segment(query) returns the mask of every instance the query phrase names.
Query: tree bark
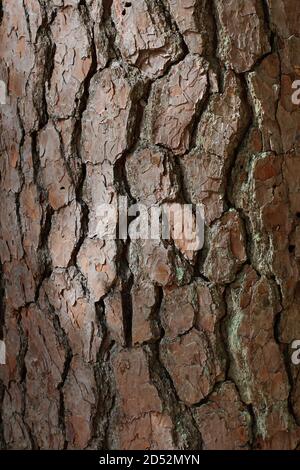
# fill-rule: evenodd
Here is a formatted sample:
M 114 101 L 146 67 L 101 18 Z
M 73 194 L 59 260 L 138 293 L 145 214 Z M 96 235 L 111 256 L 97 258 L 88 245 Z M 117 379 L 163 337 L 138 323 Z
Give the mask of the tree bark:
M 25 449 L 296 449 L 300 442 L 300 368 L 291 361 L 292 342 L 300 337 L 300 215 L 300 106 L 292 101 L 293 83 L 300 74 L 300 2 L 296 0 L 133 0 L 3 0 L 0 4 L 0 78 L 8 90 L 0 105 L 1 123 L 0 254 L 1 258 L 0 329 L 6 348 L 6 365 L 0 365 L 1 448 Z M 204 205 L 205 241 L 203 248 L 194 252 L 184 240 L 103 239 L 98 235 L 99 204 L 116 204 L 120 196 L 149 207 L 172 203 Z

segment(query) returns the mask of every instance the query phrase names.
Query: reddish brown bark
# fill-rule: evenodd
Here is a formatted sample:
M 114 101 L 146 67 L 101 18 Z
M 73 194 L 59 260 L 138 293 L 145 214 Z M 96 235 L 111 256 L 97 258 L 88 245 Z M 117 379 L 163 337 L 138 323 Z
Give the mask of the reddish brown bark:
M 300 366 L 291 364 L 291 342 L 300 338 L 299 304 L 300 292 L 300 152 L 300 106 L 292 102 L 292 84 L 300 74 L 300 3 L 296 0 L 135 0 L 129 3 L 122 0 L 2 0 L 0 35 L 0 78 L 7 86 L 6 104 L 0 104 L 0 173 L 1 333 L 6 345 L 6 365 L 0 365 L 1 448 L 33 449 L 296 449 L 300 442 Z M 116 202 L 119 196 L 150 205 L 174 202 L 204 204 L 205 245 L 198 253 L 190 253 L 186 241 L 134 240 L 104 240 L 97 237 L 98 204 Z

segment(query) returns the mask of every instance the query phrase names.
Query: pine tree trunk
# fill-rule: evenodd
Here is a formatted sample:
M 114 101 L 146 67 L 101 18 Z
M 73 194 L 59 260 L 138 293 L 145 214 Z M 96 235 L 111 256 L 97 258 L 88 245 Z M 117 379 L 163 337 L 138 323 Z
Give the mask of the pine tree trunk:
M 20 449 L 296 449 L 300 441 L 300 366 L 291 360 L 293 341 L 300 338 L 300 152 L 300 105 L 292 99 L 294 82 L 300 74 L 300 1 L 294 0 L 65 0 L 2 0 L 0 33 L 1 125 L 0 254 L 1 258 L 0 333 L 6 348 L 6 365 L 0 365 L 1 448 Z M 98 233 L 100 204 L 116 204 L 120 196 L 149 207 L 171 203 L 204 205 L 205 239 L 203 249 L 191 251 L 186 240 L 103 239 Z

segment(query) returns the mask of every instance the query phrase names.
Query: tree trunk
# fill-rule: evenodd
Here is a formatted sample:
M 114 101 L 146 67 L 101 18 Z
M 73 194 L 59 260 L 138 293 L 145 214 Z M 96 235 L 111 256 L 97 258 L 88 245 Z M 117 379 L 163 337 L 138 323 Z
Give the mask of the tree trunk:
M 292 358 L 294 340 L 300 339 L 300 152 L 300 109 L 294 82 L 300 74 L 300 2 L 296 0 L 133 0 L 2 0 L 0 19 L 1 138 L 0 329 L 7 356 L 0 367 L 1 448 L 23 449 L 296 449 L 300 441 L 300 366 Z M 204 207 L 205 239 L 202 249 L 192 249 L 187 238 L 144 239 L 132 236 L 103 237 L 99 232 L 104 204 L 119 205 L 126 197 L 129 207 L 138 202 L 148 208 L 178 203 Z

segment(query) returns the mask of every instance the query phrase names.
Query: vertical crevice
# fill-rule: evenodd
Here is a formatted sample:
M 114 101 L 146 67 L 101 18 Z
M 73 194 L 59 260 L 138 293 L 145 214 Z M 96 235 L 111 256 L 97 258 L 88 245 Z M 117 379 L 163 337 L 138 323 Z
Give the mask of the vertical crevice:
M 18 317 L 17 326 L 18 324 L 18 331 L 20 342 L 20 348 L 17 357 L 17 364 L 19 375 L 19 385 L 22 393 L 21 396 L 21 417 L 24 425 L 28 434 L 31 445 L 31 450 L 38 450 L 39 448 L 34 435 L 33 431 L 29 425 L 26 420 L 26 392 L 27 394 L 26 379 L 27 374 L 26 361 L 25 361 L 28 348 L 28 338 L 23 328 L 22 323 L 22 309 L 21 307 Z
M 102 342 L 97 355 L 97 361 L 94 368 L 95 370 L 95 376 L 98 392 L 98 399 L 92 423 L 92 436 L 89 443 L 89 447 L 94 441 L 98 450 L 105 450 L 109 449 L 109 434 L 110 416 L 115 404 L 115 396 L 116 394 L 112 368 L 110 362 L 111 351 L 113 347 L 114 343 L 110 338 L 105 321 L 105 306 L 104 301 L 102 298 L 100 301 L 95 303 L 97 322 L 102 334 Z
M 70 370 L 72 360 L 73 356 L 71 348 L 69 344 L 68 338 L 66 334 L 61 327 L 59 320 L 57 316 L 55 316 L 53 321 L 56 331 L 59 331 L 61 333 L 62 341 L 65 351 L 66 355 L 63 371 L 61 378 L 61 382 L 58 384 L 57 389 L 59 392 L 59 409 L 58 414 L 59 422 L 59 426 L 64 436 L 64 449 L 68 449 L 68 442 L 66 434 L 65 409 L 64 395 L 63 388 Z

